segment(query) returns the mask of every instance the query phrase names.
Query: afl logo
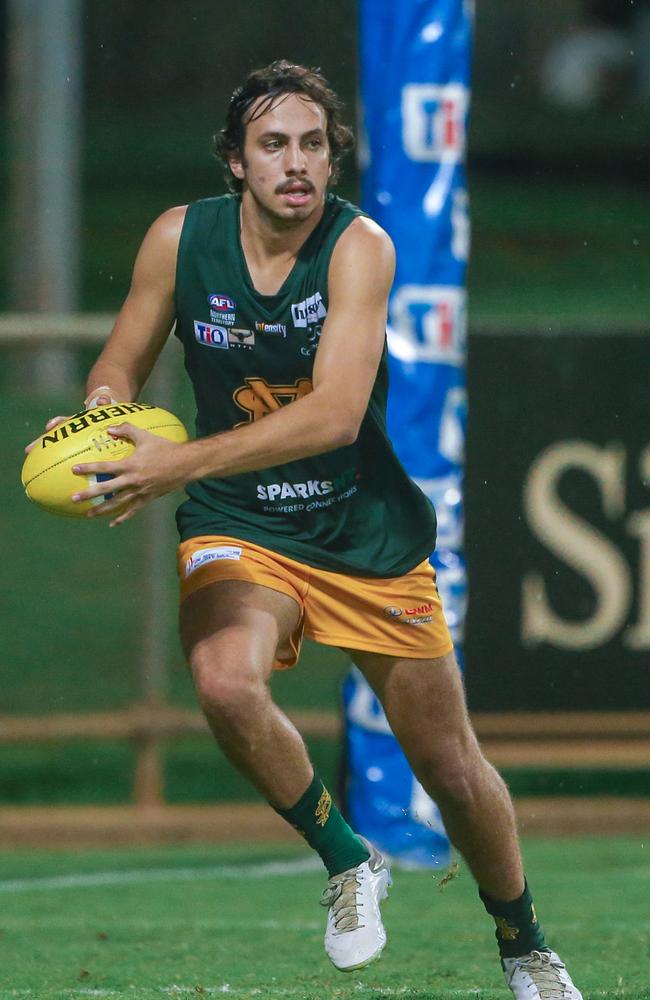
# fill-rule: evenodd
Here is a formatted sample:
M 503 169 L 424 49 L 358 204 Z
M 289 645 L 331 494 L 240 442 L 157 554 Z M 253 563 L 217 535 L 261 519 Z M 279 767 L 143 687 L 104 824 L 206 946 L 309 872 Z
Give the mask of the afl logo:
M 388 606 L 384 608 L 384 613 L 387 617 L 391 618 L 395 618 L 400 617 L 403 613 L 402 609 L 398 607 L 392 606 Z
M 208 296 L 208 301 L 211 308 L 221 311 L 234 311 L 236 308 L 236 302 L 226 295 L 218 294 L 212 294 Z

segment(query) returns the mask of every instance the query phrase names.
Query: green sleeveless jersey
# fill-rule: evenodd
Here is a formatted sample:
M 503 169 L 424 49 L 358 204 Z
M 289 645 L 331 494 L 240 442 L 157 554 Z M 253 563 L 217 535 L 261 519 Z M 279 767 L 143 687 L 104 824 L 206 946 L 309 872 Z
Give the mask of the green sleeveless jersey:
M 250 423 L 310 392 L 314 360 L 328 306 L 328 267 L 337 238 L 362 211 L 331 194 L 327 197 L 323 217 L 302 247 L 292 270 L 276 295 L 260 295 L 252 284 L 240 242 L 240 198 L 229 195 L 199 201 L 189 206 L 180 239 L 176 280 L 176 334 L 184 348 L 186 369 L 193 384 L 197 408 L 196 435 L 202 437 Z M 223 478 L 207 478 L 187 485 L 188 498 L 176 513 L 181 539 L 207 534 L 222 534 L 253 542 L 311 566 L 352 575 L 382 577 L 400 576 L 432 553 L 435 542 L 435 516 L 430 502 L 408 476 L 396 456 L 386 433 L 387 360 L 385 350 L 356 443 L 323 454 L 254 472 Z M 341 379 L 345 378 L 345 355 L 341 356 Z

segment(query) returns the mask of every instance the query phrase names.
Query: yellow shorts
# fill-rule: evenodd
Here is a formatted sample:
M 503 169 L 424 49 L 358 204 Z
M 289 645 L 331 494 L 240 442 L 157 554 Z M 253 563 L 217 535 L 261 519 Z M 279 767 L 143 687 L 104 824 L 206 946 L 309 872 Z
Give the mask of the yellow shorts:
M 275 667 L 292 667 L 297 662 L 303 635 L 322 644 L 379 653 L 391 656 L 427 659 L 441 656 L 452 650 L 452 641 L 444 618 L 435 580 L 435 573 L 427 559 L 403 576 L 394 578 L 374 578 L 350 576 L 311 567 L 252 543 L 225 536 L 196 536 L 180 544 L 178 550 L 178 570 L 181 602 L 199 589 L 214 582 L 229 580 L 247 581 L 283 593 L 294 599 L 302 612 L 299 623 L 289 640 L 291 654 L 276 661 Z

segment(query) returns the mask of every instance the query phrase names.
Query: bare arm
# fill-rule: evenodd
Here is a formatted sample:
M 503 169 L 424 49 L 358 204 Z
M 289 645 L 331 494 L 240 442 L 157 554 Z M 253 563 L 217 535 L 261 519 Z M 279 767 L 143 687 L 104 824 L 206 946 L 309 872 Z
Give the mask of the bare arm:
M 88 374 L 86 401 L 100 393 L 121 401 L 130 401 L 137 398 L 164 344 L 173 323 L 175 275 L 177 252 L 186 206 L 169 209 L 155 221 L 147 233 L 136 258 L 130 290 L 117 318 L 111 334 L 99 358 Z

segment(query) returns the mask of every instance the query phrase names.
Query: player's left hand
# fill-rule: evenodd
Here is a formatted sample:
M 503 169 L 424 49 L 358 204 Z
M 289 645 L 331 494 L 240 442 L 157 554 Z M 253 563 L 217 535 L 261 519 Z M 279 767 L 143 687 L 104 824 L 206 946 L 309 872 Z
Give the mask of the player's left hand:
M 141 508 L 153 500 L 185 484 L 189 478 L 181 471 L 182 463 L 179 458 L 187 445 L 168 441 L 152 433 L 126 422 L 106 430 L 114 439 L 128 439 L 136 446 L 135 451 L 127 457 L 114 462 L 98 462 L 75 465 L 72 472 L 81 475 L 110 475 L 115 478 L 89 487 L 73 495 L 73 502 L 79 502 L 111 492 L 112 498 L 90 509 L 86 516 L 90 518 L 119 513 L 109 524 L 113 527 L 129 519 Z

